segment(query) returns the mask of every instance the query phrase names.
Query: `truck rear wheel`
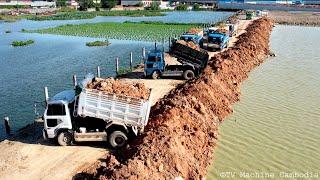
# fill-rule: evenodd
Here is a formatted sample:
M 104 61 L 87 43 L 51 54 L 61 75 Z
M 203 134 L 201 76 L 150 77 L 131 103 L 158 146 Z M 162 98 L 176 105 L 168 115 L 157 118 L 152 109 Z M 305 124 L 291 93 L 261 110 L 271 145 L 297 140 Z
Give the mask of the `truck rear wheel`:
M 195 76 L 193 71 L 191 70 L 186 70 L 185 72 L 184 70 L 183 77 L 186 81 L 187 80 L 194 79 Z
M 154 71 L 151 76 L 153 80 L 154 79 L 158 79 L 160 75 L 158 71 Z
M 109 139 L 108 140 L 110 145 L 114 148 L 120 148 L 126 145 L 128 140 L 127 134 L 121 131 L 114 131 L 109 135 Z
M 72 139 L 72 134 L 70 132 L 66 131 L 63 131 L 59 133 L 57 137 L 57 141 L 59 145 L 64 146 L 66 146 L 71 145 Z

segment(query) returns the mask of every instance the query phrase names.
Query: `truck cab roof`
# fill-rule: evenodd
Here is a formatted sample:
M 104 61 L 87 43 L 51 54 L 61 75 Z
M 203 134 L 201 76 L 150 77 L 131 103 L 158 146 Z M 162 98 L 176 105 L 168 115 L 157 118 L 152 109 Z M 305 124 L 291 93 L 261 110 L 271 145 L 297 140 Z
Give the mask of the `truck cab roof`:
M 222 38 L 226 35 L 225 34 L 217 33 L 213 33 L 208 35 L 209 37 Z
M 75 94 L 74 90 L 66 90 L 61 92 L 60 92 L 55 95 L 49 99 L 48 103 L 50 104 L 54 104 L 59 103 L 68 104 L 74 101 L 75 99 Z
M 158 50 L 154 50 L 150 51 L 151 52 L 147 55 L 152 57 L 156 56 L 160 56 L 163 52 L 162 51 L 157 49 Z

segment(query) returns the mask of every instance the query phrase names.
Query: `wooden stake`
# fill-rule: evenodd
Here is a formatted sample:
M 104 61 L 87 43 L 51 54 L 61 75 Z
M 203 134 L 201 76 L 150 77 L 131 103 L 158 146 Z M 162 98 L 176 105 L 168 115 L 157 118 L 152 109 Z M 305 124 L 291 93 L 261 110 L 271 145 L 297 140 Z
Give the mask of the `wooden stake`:
M 97 66 L 97 77 L 101 78 L 100 77 L 100 66 Z
M 119 70 L 119 58 L 117 56 L 116 61 L 116 73 L 118 76 Z
M 133 54 L 134 53 L 130 52 L 130 65 L 131 73 L 133 70 L 133 66 L 132 68 L 133 60 Z

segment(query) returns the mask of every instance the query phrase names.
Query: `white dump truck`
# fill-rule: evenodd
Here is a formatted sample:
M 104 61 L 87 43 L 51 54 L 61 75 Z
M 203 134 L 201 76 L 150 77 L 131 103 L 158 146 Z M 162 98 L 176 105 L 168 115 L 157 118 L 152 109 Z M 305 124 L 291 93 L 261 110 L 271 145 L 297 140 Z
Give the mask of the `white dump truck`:
M 108 141 L 113 148 L 123 147 L 127 142 L 130 137 L 137 136 L 147 124 L 151 105 L 150 96 L 151 98 L 151 90 L 147 100 L 115 94 L 109 94 L 93 89 L 88 89 L 83 86 L 82 88 L 78 88 L 76 90 L 69 90 L 63 91 L 48 99 L 48 94 L 47 89 L 45 92 L 47 100 L 47 104 L 44 113 L 44 124 L 43 135 L 45 139 L 53 139 L 63 146 L 69 145 L 74 142 L 89 141 Z

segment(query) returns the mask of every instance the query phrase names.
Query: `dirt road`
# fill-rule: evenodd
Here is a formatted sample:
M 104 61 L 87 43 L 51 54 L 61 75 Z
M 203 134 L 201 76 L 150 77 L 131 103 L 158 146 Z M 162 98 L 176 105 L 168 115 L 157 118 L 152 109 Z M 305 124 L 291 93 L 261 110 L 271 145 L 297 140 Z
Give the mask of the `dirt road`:
M 98 160 L 106 153 L 106 147 L 103 143 L 97 144 L 82 144 L 74 146 L 65 147 L 57 146 L 52 143 L 42 141 L 42 123 L 37 123 L 30 126 L 9 140 L 6 140 L 0 143 L 0 179 L 71 179 L 73 175 L 85 169 Z M 162 79 L 158 80 L 144 79 L 139 79 L 144 75 L 141 71 L 137 71 L 129 77 L 125 78 L 128 81 L 137 81 L 145 83 L 146 86 L 153 89 L 152 105 L 154 104 L 171 90 L 184 81 L 180 80 Z M 240 21 L 238 35 L 244 32 L 250 21 Z M 236 40 L 236 37 L 231 38 L 230 46 L 231 48 Z M 219 52 L 210 52 L 210 56 L 212 56 Z M 175 63 L 174 60 L 170 61 L 171 63 Z

